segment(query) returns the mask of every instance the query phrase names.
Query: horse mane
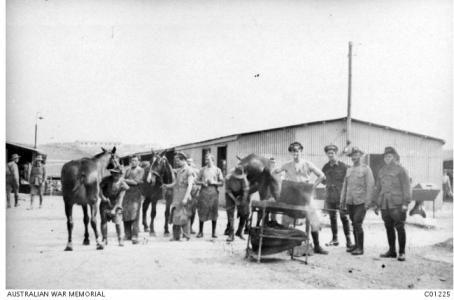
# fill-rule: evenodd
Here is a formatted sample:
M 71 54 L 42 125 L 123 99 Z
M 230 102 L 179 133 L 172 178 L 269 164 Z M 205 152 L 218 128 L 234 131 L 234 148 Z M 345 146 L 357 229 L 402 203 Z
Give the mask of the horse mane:
M 166 158 L 162 158 L 164 159 L 163 177 L 162 175 L 163 183 L 165 184 L 169 184 L 173 182 L 173 169 L 169 162 Z
M 98 159 L 102 157 L 104 155 L 110 153 L 108 152 L 102 152 L 100 153 L 99 153 L 93 156 L 93 159 Z

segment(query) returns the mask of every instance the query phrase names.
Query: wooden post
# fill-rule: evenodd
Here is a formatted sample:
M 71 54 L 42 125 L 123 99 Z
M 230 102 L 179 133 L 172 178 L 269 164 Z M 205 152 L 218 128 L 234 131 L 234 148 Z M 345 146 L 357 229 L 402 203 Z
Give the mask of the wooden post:
M 352 50 L 353 44 L 350 40 L 349 44 L 348 63 L 348 95 L 347 116 L 347 123 L 346 133 L 347 147 L 351 141 L 351 96 L 352 92 L 351 88 L 352 80 Z

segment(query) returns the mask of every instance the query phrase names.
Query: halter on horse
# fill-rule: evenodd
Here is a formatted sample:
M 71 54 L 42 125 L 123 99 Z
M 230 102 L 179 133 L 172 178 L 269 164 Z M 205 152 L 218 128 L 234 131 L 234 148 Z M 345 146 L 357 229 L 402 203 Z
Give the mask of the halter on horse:
M 149 231 L 151 236 L 155 236 L 154 225 L 154 221 L 157 211 L 156 207 L 158 200 L 165 199 L 166 206 L 165 213 L 164 235 L 169 235 L 168 224 L 171 204 L 173 195 L 172 190 L 165 190 L 162 188 L 162 184 L 168 184 L 173 182 L 173 170 L 166 157 L 162 154 L 156 154 L 152 157 L 150 166 L 145 169 L 144 178 L 143 192 L 145 199 L 142 206 L 142 217 L 144 229 L 145 232 Z M 150 203 L 152 207 L 150 215 L 151 219 L 149 227 L 148 227 L 146 214 Z
M 83 245 L 89 245 L 88 223 L 90 222 L 94 232 L 97 244 L 97 249 L 100 250 L 104 248 L 103 244 L 98 239 L 99 236 L 96 219 L 98 208 L 99 185 L 103 178 L 109 175 L 108 169 L 114 168 L 119 166 L 119 162 L 115 146 L 110 152 L 102 147 L 102 152 L 91 158 L 84 158 L 77 160 L 73 160 L 68 162 L 63 165 L 61 173 L 62 189 L 65 206 L 65 212 L 67 219 L 68 241 L 65 251 L 73 251 L 72 240 L 72 232 L 73 228 L 72 209 L 74 204 L 78 204 L 82 206 L 84 217 L 83 219 L 85 230 Z M 88 206 L 90 206 L 91 217 L 88 214 Z

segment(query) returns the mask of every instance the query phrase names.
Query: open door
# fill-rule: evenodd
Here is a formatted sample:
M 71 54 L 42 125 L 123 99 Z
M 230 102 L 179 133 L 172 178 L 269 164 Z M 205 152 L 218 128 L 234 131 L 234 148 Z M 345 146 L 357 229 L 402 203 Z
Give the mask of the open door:
M 377 180 L 379 171 L 384 165 L 383 154 L 367 154 L 365 160 L 371 169 L 373 173 L 374 179 Z

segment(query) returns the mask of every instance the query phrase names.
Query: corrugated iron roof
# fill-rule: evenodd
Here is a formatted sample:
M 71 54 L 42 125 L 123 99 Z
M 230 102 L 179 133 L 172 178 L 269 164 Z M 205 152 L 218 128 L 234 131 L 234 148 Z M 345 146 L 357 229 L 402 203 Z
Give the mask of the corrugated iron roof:
M 7 144 L 17 147 L 22 148 L 36 152 L 41 154 L 45 154 L 44 152 L 37 148 L 34 148 L 31 146 L 23 144 L 10 142 L 6 141 L 6 145 Z
M 284 126 L 266 129 L 233 134 L 215 138 L 194 142 L 176 146 L 167 149 L 183 149 L 201 145 L 208 144 L 222 140 L 233 140 L 237 139 L 240 135 L 247 135 L 266 132 L 277 130 L 287 129 L 304 126 L 309 126 L 319 124 L 337 122 L 342 121 L 346 121 L 346 117 L 341 118 L 331 119 L 304 123 L 302 123 Z M 445 145 L 445 141 L 442 139 L 408 131 L 387 126 L 352 118 L 352 122 L 364 124 L 389 130 L 403 133 L 407 134 L 437 141 Z M 146 154 L 151 152 L 141 152 L 138 154 Z

